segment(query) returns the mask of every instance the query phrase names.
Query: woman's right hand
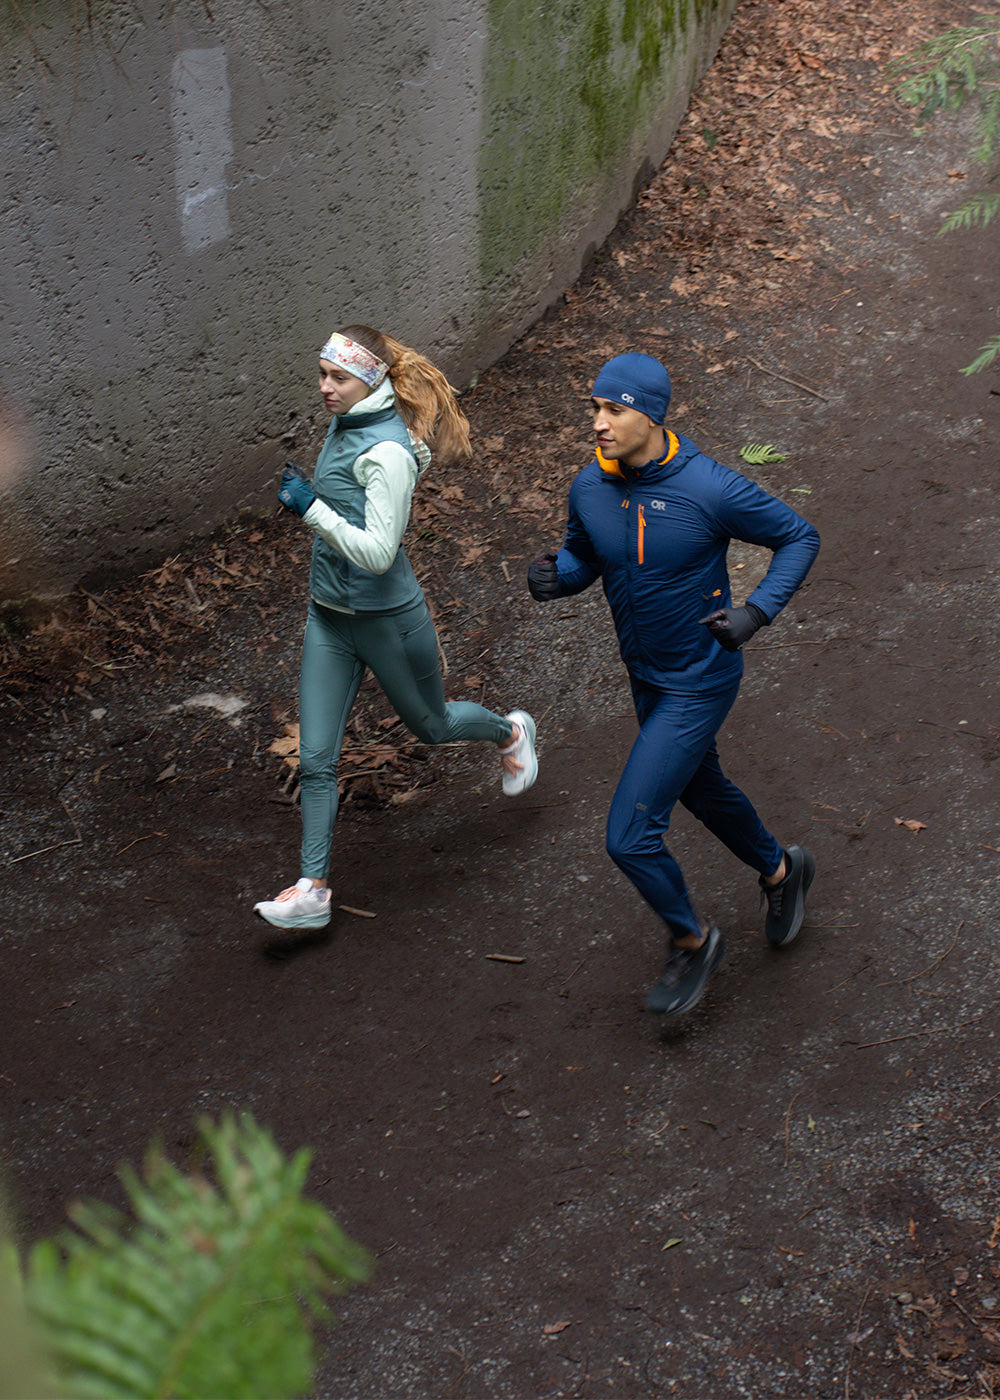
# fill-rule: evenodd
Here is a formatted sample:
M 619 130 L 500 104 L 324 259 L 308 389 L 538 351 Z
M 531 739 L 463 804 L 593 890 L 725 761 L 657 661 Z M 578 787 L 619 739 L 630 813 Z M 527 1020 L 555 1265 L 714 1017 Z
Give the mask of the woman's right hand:
M 304 516 L 316 498 L 309 480 L 294 463 L 286 462 L 282 475 L 281 485 L 278 494 L 279 503 L 300 517 Z

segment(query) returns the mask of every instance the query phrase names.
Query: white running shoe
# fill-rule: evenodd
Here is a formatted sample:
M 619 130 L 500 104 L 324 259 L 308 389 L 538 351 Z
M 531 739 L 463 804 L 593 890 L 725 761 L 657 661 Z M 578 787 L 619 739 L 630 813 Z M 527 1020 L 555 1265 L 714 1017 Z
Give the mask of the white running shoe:
M 254 907 L 254 912 L 271 925 L 280 928 L 298 928 L 309 929 L 325 927 L 330 921 L 332 903 L 329 888 L 314 887 L 311 879 L 302 876 L 295 885 L 285 890 L 274 900 L 258 902 Z
M 515 738 L 509 746 L 500 750 L 503 767 L 502 785 L 504 794 L 511 797 L 524 793 L 533 785 L 537 777 L 538 765 L 535 749 L 536 725 L 531 716 L 522 710 L 516 710 L 505 716 L 515 727 Z

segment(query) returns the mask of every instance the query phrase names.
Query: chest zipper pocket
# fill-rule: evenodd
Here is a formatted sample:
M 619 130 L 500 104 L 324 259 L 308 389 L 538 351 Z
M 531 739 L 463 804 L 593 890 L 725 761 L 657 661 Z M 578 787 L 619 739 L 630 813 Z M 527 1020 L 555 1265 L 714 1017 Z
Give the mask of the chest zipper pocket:
M 638 508 L 637 558 L 640 565 L 644 564 L 644 542 L 645 522 L 644 507 L 641 503 Z

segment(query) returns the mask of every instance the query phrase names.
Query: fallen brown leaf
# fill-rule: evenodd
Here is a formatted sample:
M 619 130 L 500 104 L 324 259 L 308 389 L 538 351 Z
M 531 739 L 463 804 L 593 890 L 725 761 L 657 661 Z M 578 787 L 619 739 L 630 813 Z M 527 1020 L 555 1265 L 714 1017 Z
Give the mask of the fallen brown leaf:
M 281 757 L 286 765 L 291 768 L 297 768 L 299 763 L 298 755 L 299 747 L 299 724 L 285 724 L 284 729 L 284 736 L 275 739 L 266 751 Z

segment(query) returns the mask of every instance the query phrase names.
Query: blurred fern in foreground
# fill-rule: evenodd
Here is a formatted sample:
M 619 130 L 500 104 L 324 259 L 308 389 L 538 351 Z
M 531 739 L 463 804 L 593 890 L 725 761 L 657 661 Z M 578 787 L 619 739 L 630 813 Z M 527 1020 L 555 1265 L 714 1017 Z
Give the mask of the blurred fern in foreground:
M 24 1305 L 51 1373 L 37 1393 L 95 1400 L 123 1397 L 236 1400 L 300 1395 L 309 1391 L 316 1366 L 311 1323 L 329 1319 L 328 1297 L 364 1280 L 370 1272 L 370 1256 L 346 1236 L 325 1208 L 302 1197 L 310 1154 L 304 1149 L 289 1160 L 250 1116 L 227 1116 L 216 1126 L 204 1121 L 200 1133 L 205 1168 L 186 1175 L 172 1166 L 157 1146 L 148 1155 L 142 1178 L 127 1168 L 121 1177 L 136 1217 L 134 1222 L 102 1204 L 78 1205 L 70 1214 L 79 1231 L 37 1244 L 29 1254 L 23 1280 Z
M 923 123 L 941 109 L 958 109 L 971 100 L 978 109 L 971 158 L 989 167 L 1000 153 L 1000 14 L 984 16 L 971 25 L 956 27 L 922 44 L 889 65 L 889 76 L 897 81 L 896 95 L 905 103 L 919 108 L 918 123 Z M 1000 194 L 992 191 L 975 193 L 944 220 L 940 233 L 987 226 L 1000 210 Z M 961 370 L 966 375 L 983 371 L 1000 356 L 1000 334 L 983 345 L 977 358 Z

